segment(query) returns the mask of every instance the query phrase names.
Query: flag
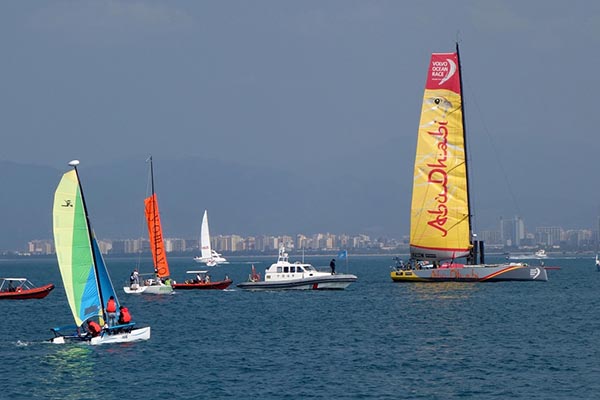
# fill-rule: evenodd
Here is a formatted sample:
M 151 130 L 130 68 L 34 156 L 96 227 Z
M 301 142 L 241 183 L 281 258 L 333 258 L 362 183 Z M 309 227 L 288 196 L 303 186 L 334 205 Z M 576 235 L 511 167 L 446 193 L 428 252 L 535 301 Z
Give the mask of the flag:
M 338 253 L 337 258 L 340 260 L 347 258 L 347 250 L 342 250 Z

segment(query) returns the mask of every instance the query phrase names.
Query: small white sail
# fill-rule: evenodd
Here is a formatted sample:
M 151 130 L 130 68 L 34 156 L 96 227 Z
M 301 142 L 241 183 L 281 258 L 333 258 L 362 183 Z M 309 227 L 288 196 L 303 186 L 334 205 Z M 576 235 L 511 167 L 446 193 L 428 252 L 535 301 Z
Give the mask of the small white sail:
M 201 230 L 201 259 L 208 259 L 212 258 L 209 229 L 208 223 L 207 210 L 205 210 L 202 221 Z

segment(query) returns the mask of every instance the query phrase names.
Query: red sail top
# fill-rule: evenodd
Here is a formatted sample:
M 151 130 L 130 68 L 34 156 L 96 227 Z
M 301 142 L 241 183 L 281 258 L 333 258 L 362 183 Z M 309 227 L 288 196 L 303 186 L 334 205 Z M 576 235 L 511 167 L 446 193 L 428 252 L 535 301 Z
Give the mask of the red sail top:
M 443 89 L 450 90 L 460 95 L 460 82 L 458 58 L 457 53 L 432 53 L 430 64 L 428 71 L 426 86 L 427 90 Z

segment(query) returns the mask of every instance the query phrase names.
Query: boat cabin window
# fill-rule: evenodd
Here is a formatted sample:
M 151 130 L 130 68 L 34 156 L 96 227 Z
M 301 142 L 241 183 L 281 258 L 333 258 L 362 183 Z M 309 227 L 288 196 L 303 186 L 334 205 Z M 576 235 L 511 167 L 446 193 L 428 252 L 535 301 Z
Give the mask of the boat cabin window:
M 293 273 L 297 272 L 296 271 L 296 267 L 292 266 L 290 268 L 290 272 Z
M 299 266 L 297 267 L 295 268 L 297 268 L 297 272 L 303 272 L 303 268 Z
M 284 268 L 284 271 L 282 272 L 287 273 L 289 272 L 289 267 L 286 266 L 282 268 Z
M 309 265 L 305 265 L 304 268 L 307 271 L 315 271 L 315 268 L 313 266 Z
M 282 271 L 282 267 L 278 266 L 280 267 L 277 267 L 277 273 L 281 273 Z

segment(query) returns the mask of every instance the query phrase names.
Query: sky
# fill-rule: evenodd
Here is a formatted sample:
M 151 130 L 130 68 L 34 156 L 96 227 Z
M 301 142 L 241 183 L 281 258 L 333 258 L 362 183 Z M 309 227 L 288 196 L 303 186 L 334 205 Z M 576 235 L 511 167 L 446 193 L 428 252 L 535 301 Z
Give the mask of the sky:
M 343 184 L 350 177 L 381 180 L 380 192 L 389 192 L 400 207 L 378 225 L 389 223 L 388 232 L 406 233 L 417 128 L 430 53 L 453 51 L 457 39 L 461 47 L 473 198 L 486 229 L 500 216 L 523 215 L 533 226 L 595 227 L 600 208 L 600 185 L 598 162 L 600 140 L 595 128 L 597 108 L 595 94 L 600 92 L 600 2 L 592 1 L 354 1 L 350 0 L 266 1 L 21 1 L 0 1 L 0 109 L 0 160 L 64 169 L 67 161 L 78 157 L 84 165 L 100 167 L 151 155 L 162 160 L 201 159 L 291 173 L 306 179 L 320 175 Z M 348 214 L 362 212 L 347 201 Z M 322 191 L 335 194 L 335 186 Z

